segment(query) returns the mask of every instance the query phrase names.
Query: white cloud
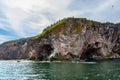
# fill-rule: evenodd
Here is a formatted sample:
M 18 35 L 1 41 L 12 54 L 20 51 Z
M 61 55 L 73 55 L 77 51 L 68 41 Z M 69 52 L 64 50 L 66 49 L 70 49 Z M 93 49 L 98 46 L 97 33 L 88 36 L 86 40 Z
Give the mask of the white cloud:
M 14 38 L 9 36 L 1 35 L 0 36 L 0 44 L 6 41 L 8 41 L 14 39 L 16 38 Z
M 119 8 L 120 1 L 118 0 L 105 0 L 107 1 L 103 1 L 105 2 L 101 4 L 96 8 L 95 9 L 93 13 L 93 16 L 92 16 L 94 20 L 97 20 L 103 22 L 114 22 L 115 23 L 120 22 L 119 19 L 120 21 L 119 17 L 120 18 L 119 14 L 120 12 L 120 6 Z
M 24 17 L 28 16 L 26 15 L 28 14 L 20 9 L 14 9 L 14 11 L 11 10 L 11 11 L 5 13 L 5 15 L 6 15 L 8 19 L 10 24 L 12 25 L 10 26 L 13 31 L 19 36 L 23 37 L 26 36 L 24 32 L 23 33 L 23 28 L 26 28 L 22 26 L 20 26 L 21 22 L 24 18 Z
M 2 29 L 6 31 L 10 30 L 6 27 L 4 27 L 4 26 L 1 22 L 0 24 L 0 29 Z
M 107 0 L 105 1 L 97 7 L 94 9 L 93 13 L 97 13 L 105 11 L 107 9 L 113 8 L 112 7 L 115 2 L 115 0 Z
M 67 14 L 66 6 L 67 8 L 68 4 L 69 6 L 70 0 L 65 0 L 67 1 L 61 0 L 62 1 L 54 0 L 52 1 L 54 2 L 47 0 L 6 0 L 2 1 L 5 6 L 6 6 L 7 10 L 3 10 L 4 13 L 8 19 L 10 24 L 11 24 L 11 28 L 15 33 L 16 34 L 21 37 L 32 36 L 28 34 L 30 33 L 26 33 L 26 30 L 29 30 L 33 29 L 33 32 L 37 33 L 35 31 L 41 32 L 46 26 L 47 25 L 52 24 L 50 23 L 55 21 L 50 21 L 44 14 L 44 12 L 48 12 L 52 14 L 54 14 L 54 16 L 51 16 L 56 20 L 57 20 L 61 18 L 62 17 L 68 16 L 72 14 Z M 30 21 L 31 20 L 25 21 L 25 20 L 29 18 L 33 18 L 31 17 L 36 17 L 40 19 L 38 22 L 34 22 Z M 23 23 L 23 21 L 26 22 L 28 23 Z M 25 25 L 29 25 L 30 26 L 25 26 Z M 37 30 L 41 30 L 39 31 Z M 31 31 L 27 31 L 29 32 Z M 35 35 L 34 33 L 33 35 Z
M 77 17 L 82 16 L 80 17 L 85 17 L 89 19 L 96 20 L 102 22 L 110 21 L 111 22 L 119 22 L 119 21 L 112 18 L 113 16 L 117 16 L 120 14 L 115 10 L 119 10 L 120 13 L 120 7 L 117 5 L 120 4 L 120 1 L 118 0 L 101 0 L 101 3 L 100 1 L 98 5 L 98 3 L 94 4 L 96 3 L 88 5 L 87 5 L 81 8 L 83 9 L 79 10 L 81 9 L 78 9 L 74 11 L 75 15 L 77 15 Z M 95 5 L 95 6 L 91 8 L 90 6 L 92 5 L 92 6 Z M 112 14 L 113 12 L 117 14 Z M 95 0 L 94 0 L 92 1 L 97 1 Z
M 7 23 L 9 23 L 9 25 L 5 26 L 3 26 L 7 24 L 0 23 L 0 29 L 2 29 L 6 30 L 11 31 L 15 34 L 22 38 L 23 37 L 33 36 L 38 34 L 38 33 L 42 32 L 43 29 L 49 25 L 60 19 L 64 18 L 65 17 L 73 16 L 80 17 L 85 17 L 87 18 L 96 20 L 101 21 L 103 22 L 108 20 L 111 21 L 115 21 L 116 17 L 115 19 L 109 17 L 114 17 L 119 16 L 120 18 L 119 14 L 116 13 L 119 12 L 120 12 L 119 9 L 120 9 L 119 6 L 120 1 L 118 0 L 100 0 L 102 1 L 92 0 L 95 1 L 94 3 L 89 5 L 89 0 L 53 0 L 0 0 L 0 12 L 1 10 L 6 18 L 7 19 L 2 19 Z M 112 5 L 115 5 L 114 12 L 115 13 L 110 13 L 111 9 L 112 9 Z M 70 10 L 70 6 L 72 6 L 74 10 Z M 76 9 L 74 9 L 75 7 L 75 5 L 77 5 Z M 73 5 L 74 3 L 74 7 Z M 2 20 L 1 18 L 0 20 Z M 82 6 L 83 5 L 85 6 Z

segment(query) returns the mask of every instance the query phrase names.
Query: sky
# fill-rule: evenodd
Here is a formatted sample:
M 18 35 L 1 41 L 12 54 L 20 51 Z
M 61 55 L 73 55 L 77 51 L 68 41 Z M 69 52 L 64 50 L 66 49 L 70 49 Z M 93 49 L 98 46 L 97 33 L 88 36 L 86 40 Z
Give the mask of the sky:
M 61 19 L 67 17 L 73 17 L 85 18 L 101 22 L 108 22 L 119 23 L 120 21 L 120 0 L 0 0 L 0 43 L 2 43 L 6 41 L 29 37 L 34 36 L 41 33 L 43 29 Z

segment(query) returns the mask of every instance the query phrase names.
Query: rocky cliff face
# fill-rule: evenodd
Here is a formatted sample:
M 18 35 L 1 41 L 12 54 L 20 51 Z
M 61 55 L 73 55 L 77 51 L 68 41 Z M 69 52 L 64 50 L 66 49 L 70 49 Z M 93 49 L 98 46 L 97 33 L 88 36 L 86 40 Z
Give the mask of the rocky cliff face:
M 89 20 L 82 18 L 68 18 L 60 21 L 44 30 L 42 34 L 36 36 L 28 39 L 24 39 L 16 41 L 8 42 L 4 43 L 0 45 L 0 59 L 24 59 L 43 60 L 92 60 L 97 59 L 97 60 L 101 59 L 114 58 L 120 58 L 120 24 L 106 23 L 101 23 Z

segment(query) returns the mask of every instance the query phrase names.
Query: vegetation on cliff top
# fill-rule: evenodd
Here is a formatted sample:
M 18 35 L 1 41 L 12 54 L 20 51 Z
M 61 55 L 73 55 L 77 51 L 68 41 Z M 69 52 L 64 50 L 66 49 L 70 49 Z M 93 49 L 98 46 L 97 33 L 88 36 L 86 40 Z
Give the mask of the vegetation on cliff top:
M 48 27 L 44 29 L 42 33 L 34 37 L 33 36 L 33 40 L 35 40 L 41 37 L 46 36 L 44 35 L 50 32 L 55 28 L 60 25 L 66 22 L 68 22 L 66 21 L 70 19 L 69 18 L 65 18 L 61 20 L 60 20 L 54 24 L 50 26 L 48 26 Z
M 85 18 L 80 18 L 68 17 L 69 18 L 65 18 L 61 20 L 60 20 L 54 24 L 50 26 L 48 26 L 48 27 L 44 29 L 42 33 L 32 38 L 32 40 L 37 40 L 37 39 L 42 37 L 49 33 L 54 29 L 59 26 L 65 23 L 69 20 L 74 19 L 80 19 L 84 21 L 88 20 Z
M 38 36 L 31 37 L 28 39 L 26 38 L 14 40 L 5 42 L 5 43 L 9 43 L 14 42 L 12 43 L 17 42 L 21 40 L 36 40 L 40 38 L 53 31 L 53 29 L 55 29 L 54 32 L 57 34 L 62 28 L 63 27 L 61 25 L 66 23 L 68 20 L 72 20 L 79 19 L 83 22 L 80 23 L 85 23 L 87 27 L 88 26 L 90 29 L 92 26 L 94 21 L 94 23 L 96 23 L 101 24 L 101 23 L 96 21 L 88 20 L 85 18 L 81 18 L 67 17 L 69 18 L 64 18 L 61 20 L 60 20 L 57 22 L 51 25 L 44 29 L 42 33 L 37 35 Z M 75 33 L 78 34 L 81 32 L 82 28 L 82 25 L 83 24 L 79 24 L 77 25 L 81 26 L 81 27 L 75 27 L 71 30 L 76 30 Z M 113 23 L 107 22 L 102 24 L 110 24 L 108 25 L 113 24 L 115 23 Z M 58 30 L 54 28 L 56 28 L 60 26 L 61 28 L 58 29 Z M 120 24 L 120 23 L 115 24 L 118 25 Z
M 37 35 L 38 36 L 31 37 L 27 39 L 27 38 L 18 39 L 16 40 L 12 40 L 4 43 L 9 43 L 13 42 L 13 43 L 17 42 L 21 40 L 36 40 L 44 36 L 49 33 L 54 29 L 58 27 L 63 24 L 65 24 L 68 20 L 81 19 L 82 21 L 86 21 L 88 19 L 84 18 L 80 18 L 68 17 L 69 18 L 64 18 L 61 20 L 60 20 L 57 22 L 51 25 L 44 29 L 42 33 Z M 81 31 L 80 30 L 78 30 L 82 28 L 77 28 L 76 27 L 77 31 Z M 56 33 L 58 30 L 56 31 L 55 29 Z M 78 33 L 80 32 L 76 32 Z M 89 19 L 89 21 L 90 21 L 90 20 Z

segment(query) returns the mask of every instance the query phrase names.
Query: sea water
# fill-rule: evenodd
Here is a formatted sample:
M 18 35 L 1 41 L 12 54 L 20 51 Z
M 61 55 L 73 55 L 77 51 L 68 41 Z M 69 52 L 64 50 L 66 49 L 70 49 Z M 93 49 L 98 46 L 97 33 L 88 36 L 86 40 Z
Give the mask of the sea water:
M 120 61 L 110 61 L 92 62 L 49 62 L 31 61 L 23 61 L 25 60 L 19 61 L 13 60 L 9 60 L 7 61 L 0 61 L 0 80 L 120 80 Z

